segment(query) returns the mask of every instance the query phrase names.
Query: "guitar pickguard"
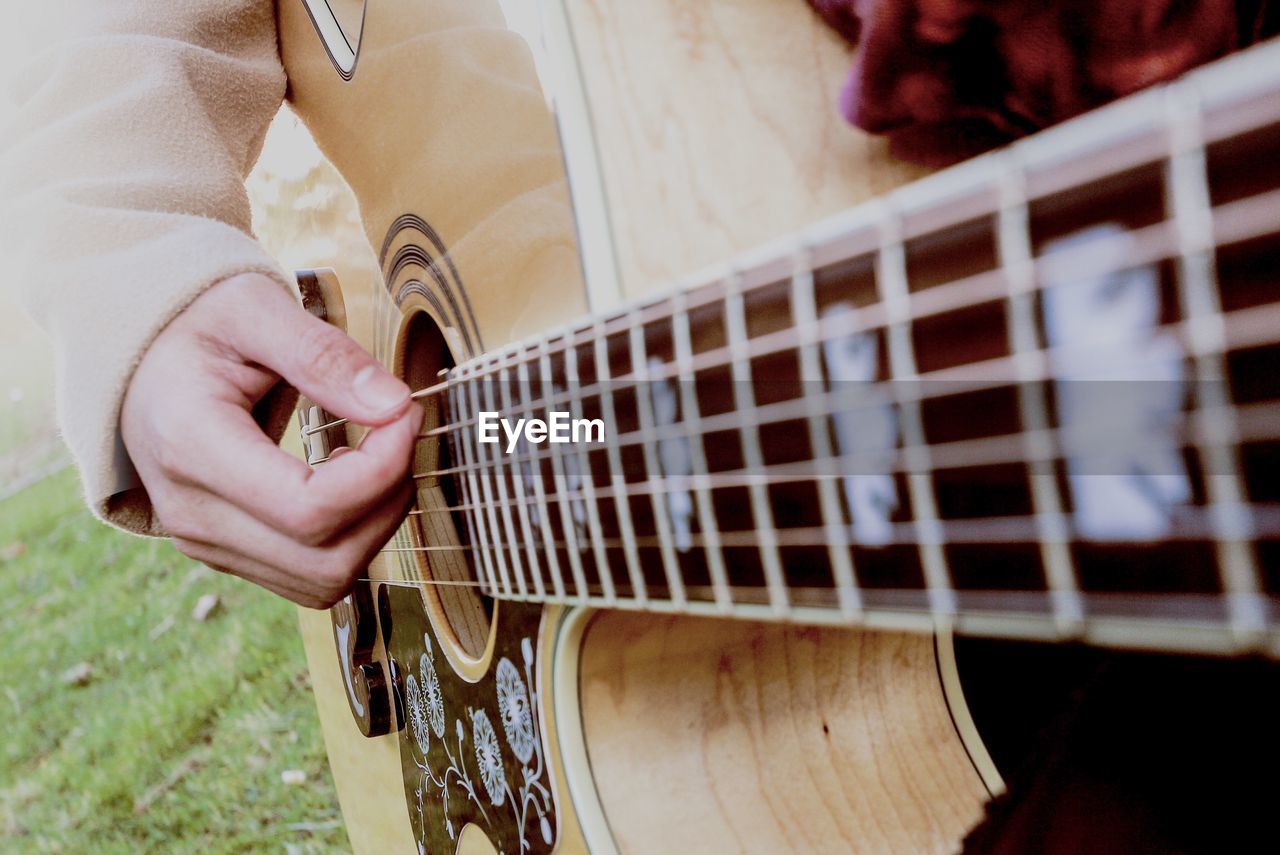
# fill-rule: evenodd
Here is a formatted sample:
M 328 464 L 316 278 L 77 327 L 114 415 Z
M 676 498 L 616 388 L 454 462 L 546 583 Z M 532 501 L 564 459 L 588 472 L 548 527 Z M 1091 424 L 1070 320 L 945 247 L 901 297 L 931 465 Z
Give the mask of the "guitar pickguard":
M 398 734 L 405 793 L 413 834 L 421 852 L 453 852 L 463 828 L 470 823 L 480 828 L 499 851 L 507 854 L 551 852 L 558 838 L 557 811 L 539 714 L 539 637 L 543 613 L 541 607 L 503 602 L 491 669 L 476 683 L 465 681 L 453 670 L 438 643 L 417 587 L 385 584 L 378 588 L 379 615 L 391 665 L 396 708 L 404 725 Z

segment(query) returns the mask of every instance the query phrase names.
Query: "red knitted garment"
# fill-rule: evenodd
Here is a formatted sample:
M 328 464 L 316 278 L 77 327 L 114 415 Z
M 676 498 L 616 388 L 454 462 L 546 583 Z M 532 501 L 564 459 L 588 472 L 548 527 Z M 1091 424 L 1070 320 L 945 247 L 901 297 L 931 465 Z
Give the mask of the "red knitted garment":
M 1277 30 L 1277 11 L 1272 0 L 911 0 L 808 0 L 813 9 L 858 50 L 840 100 L 840 110 L 851 123 L 869 132 L 889 135 L 896 156 L 930 165 L 944 165 L 1030 133 L 1180 73 L 1271 35 Z

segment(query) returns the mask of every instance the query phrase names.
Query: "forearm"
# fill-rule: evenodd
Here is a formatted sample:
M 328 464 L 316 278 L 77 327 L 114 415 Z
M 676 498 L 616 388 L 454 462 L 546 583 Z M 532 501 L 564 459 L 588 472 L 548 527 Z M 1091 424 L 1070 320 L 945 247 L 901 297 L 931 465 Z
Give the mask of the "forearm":
M 121 400 L 139 359 L 161 330 L 209 286 L 241 272 L 258 271 L 284 283 L 284 274 L 250 236 L 250 212 L 243 184 L 284 93 L 284 76 L 277 53 L 273 4 L 267 0 L 186 0 L 168 3 L 76 1 L 56 17 L 70 28 L 32 60 L 13 84 L 20 114 L 3 143 L 0 195 L 11 276 L 33 316 L 53 335 L 59 370 L 59 408 L 67 440 L 80 465 L 88 497 L 98 513 L 132 530 L 153 531 L 149 502 L 137 485 L 118 439 Z

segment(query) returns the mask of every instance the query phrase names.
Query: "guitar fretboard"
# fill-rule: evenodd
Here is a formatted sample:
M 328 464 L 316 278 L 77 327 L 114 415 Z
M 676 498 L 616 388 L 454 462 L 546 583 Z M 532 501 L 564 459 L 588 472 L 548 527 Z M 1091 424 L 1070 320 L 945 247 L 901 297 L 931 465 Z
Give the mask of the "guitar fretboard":
M 420 511 L 451 516 L 484 592 L 497 598 L 893 627 L 927 627 L 942 618 L 964 631 L 1209 650 L 1280 649 L 1280 157 L 1280 45 L 1266 45 L 938 175 L 677 285 L 670 293 L 483 356 L 453 369 L 435 438 L 448 438 L 439 470 L 448 505 Z M 494 445 L 475 441 L 478 412 L 541 418 L 554 409 L 606 424 L 604 443 Z

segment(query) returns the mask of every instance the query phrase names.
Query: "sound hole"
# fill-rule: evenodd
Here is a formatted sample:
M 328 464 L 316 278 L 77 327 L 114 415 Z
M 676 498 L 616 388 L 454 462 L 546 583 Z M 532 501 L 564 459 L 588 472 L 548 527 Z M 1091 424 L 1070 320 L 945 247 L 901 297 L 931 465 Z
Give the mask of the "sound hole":
M 408 528 L 415 549 L 424 550 L 406 554 L 401 566 L 410 581 L 427 581 L 421 590 L 428 612 L 445 619 L 453 643 L 469 658 L 480 659 L 486 650 L 493 614 L 493 601 L 479 592 L 470 530 L 464 513 L 454 509 L 463 503 L 455 477 L 422 475 L 449 470 L 456 465 L 452 443 L 428 434 L 451 419 L 445 396 L 432 395 L 420 400 L 426 412 L 423 434 L 415 449 L 413 471 L 417 474 L 417 498 Z M 443 334 L 433 319 L 424 312 L 417 312 L 406 324 L 398 347 L 397 364 L 399 374 L 414 392 L 440 383 L 439 372 L 454 364 Z

